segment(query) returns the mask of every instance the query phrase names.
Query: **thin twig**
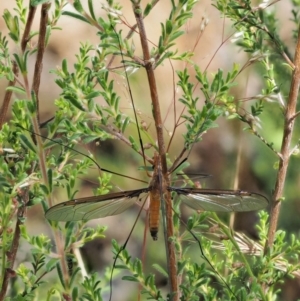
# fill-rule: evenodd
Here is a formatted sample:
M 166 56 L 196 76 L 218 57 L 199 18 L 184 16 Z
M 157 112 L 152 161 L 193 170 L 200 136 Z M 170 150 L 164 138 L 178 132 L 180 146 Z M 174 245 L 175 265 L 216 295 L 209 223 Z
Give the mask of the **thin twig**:
M 41 74 L 43 67 L 43 59 L 45 50 L 47 25 L 48 21 L 48 11 L 51 5 L 51 3 L 46 3 L 41 6 L 41 16 L 40 21 L 39 36 L 37 48 L 37 56 L 35 66 L 33 79 L 32 88 L 36 96 L 36 97 L 37 119 L 40 120 L 39 115 L 39 90 L 40 84 Z
M 5 120 L 9 105 L 13 91 L 6 90 L 4 98 L 3 103 L 0 110 L 0 131 L 2 128 L 3 124 Z M 18 67 L 15 61 L 13 61 L 13 67 L 14 79 L 10 81 L 9 80 L 8 87 L 12 87 L 15 86 L 17 77 L 19 72 Z
M 129 146 L 132 147 L 132 143 L 121 133 L 116 130 L 113 126 L 109 125 L 108 124 L 105 128 L 108 133 L 110 133 L 118 139 L 122 141 Z M 137 153 L 144 157 L 145 161 L 149 162 L 147 163 L 153 164 L 153 159 L 144 154 L 143 154 L 142 150 L 137 150 Z
M 22 198 L 23 200 L 23 204 L 18 208 L 17 215 L 17 222 L 16 222 L 14 234 L 11 246 L 9 251 L 6 252 L 6 256 L 7 258 L 4 276 L 2 280 L 1 286 L 0 297 L 0 301 L 3 301 L 5 297 L 7 290 L 10 278 L 15 275 L 14 271 L 13 269 L 16 257 L 17 251 L 18 251 L 21 234 L 21 227 L 24 223 L 25 205 L 27 203 L 28 199 L 28 192 L 27 189 Z
M 162 169 L 163 180 L 168 187 L 170 183 L 168 175 L 166 156 L 166 152 L 163 133 L 163 126 L 160 109 L 157 89 L 153 66 L 150 60 L 151 57 L 148 45 L 146 32 L 144 26 L 142 14 L 142 10 L 138 3 L 133 3 L 133 8 L 140 34 L 141 43 L 145 62 L 145 68 L 147 73 L 148 83 L 149 85 L 153 108 L 153 114 L 155 122 L 160 161 Z M 171 199 L 171 195 L 169 191 L 167 191 L 164 196 L 166 201 L 162 203 L 165 206 L 167 231 L 167 236 L 166 241 L 168 266 L 171 290 L 171 297 L 173 301 L 179 300 L 179 291 L 177 275 L 177 265 L 175 248 L 174 244 L 170 238 L 174 236 L 173 215 Z
M 23 35 L 21 42 L 21 48 L 23 53 L 24 53 L 28 42 L 30 39 L 30 32 L 33 22 L 37 7 L 38 6 L 35 6 L 29 5 L 29 11 L 25 27 Z
M 295 54 L 294 62 L 295 68 L 292 75 L 292 79 L 290 91 L 288 101 L 286 108 L 284 124 L 284 130 L 281 149 L 281 156 L 279 159 L 279 165 L 273 198 L 271 205 L 270 223 L 269 228 L 268 234 L 268 238 L 266 242 L 264 253 L 266 254 L 269 248 L 271 248 L 273 244 L 279 216 L 281 202 L 286 176 L 290 155 L 290 147 L 293 131 L 295 118 L 292 118 L 295 116 L 298 93 L 300 85 L 300 27 L 299 27 L 297 43 Z
M 296 113 L 295 114 L 292 118 L 292 119 L 296 119 L 300 114 L 300 111 Z
M 124 40 L 129 40 L 135 32 L 136 33 L 137 33 L 136 28 L 138 27 L 137 24 L 135 24 L 132 26 L 129 25 L 127 21 L 124 21 L 121 17 L 120 20 L 122 23 L 130 28 L 130 30 L 126 36 Z M 114 55 L 113 55 L 110 60 L 108 64 L 107 65 L 107 69 L 109 69 L 113 62 L 116 56 Z M 159 0 L 155 0 L 151 2 L 152 8 L 159 2 Z M 144 18 L 144 16 L 141 17 Z M 133 59 L 136 60 L 136 59 L 137 58 Z
M 40 79 L 42 68 L 42 62 L 44 55 L 46 39 L 46 33 L 48 18 L 48 11 L 50 7 L 51 3 L 44 3 L 41 8 L 41 14 L 40 27 L 39 38 L 37 48 L 37 56 L 33 80 L 32 88 L 34 92 L 37 99 L 38 99 L 38 94 L 40 83 Z M 43 183 L 48 186 L 48 181 L 46 161 L 45 155 L 43 147 L 43 142 L 41 138 L 40 131 L 39 123 L 38 121 L 39 117 L 38 106 L 37 102 L 37 110 L 35 115 L 31 119 L 35 136 L 35 141 L 37 146 L 37 150 L 42 177 Z M 69 279 L 68 270 L 63 256 L 64 254 L 64 250 L 61 236 L 59 235 L 58 231 L 54 231 L 54 235 L 57 248 L 60 255 L 61 264 L 65 281 L 67 284 Z M 35 97 L 32 97 L 31 92 L 29 88 L 28 79 L 26 73 L 23 75 L 27 97 L 29 100 Z M 46 195 L 49 206 L 53 205 L 52 197 L 50 193 L 47 197 Z M 21 39 L 26 41 L 26 38 Z

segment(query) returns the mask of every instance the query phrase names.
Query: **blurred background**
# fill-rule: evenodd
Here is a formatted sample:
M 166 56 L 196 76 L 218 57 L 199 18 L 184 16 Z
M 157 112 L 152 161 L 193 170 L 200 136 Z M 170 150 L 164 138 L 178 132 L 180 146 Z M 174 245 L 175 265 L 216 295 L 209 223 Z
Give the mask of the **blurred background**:
M 205 134 L 201 142 L 194 146 L 188 159 L 191 173 L 205 173 L 213 176 L 201 181 L 202 186 L 209 188 L 226 189 L 238 188 L 263 194 L 270 199 L 275 184 L 277 159 L 274 153 L 256 137 L 243 130 L 245 125 L 236 120 L 227 121 L 221 118 L 218 122 L 219 126 Z M 186 33 L 179 39 L 176 45 L 180 53 L 184 51 L 193 51 L 194 55 L 192 59 L 202 70 L 207 69 L 208 73 L 215 73 L 219 69 L 230 70 L 234 62 L 244 65 L 250 57 L 230 42 L 235 31 L 212 5 L 211 1 L 201 1 L 197 6 L 192 19 L 185 28 Z M 55 83 L 55 74 L 48 72 L 61 66 L 62 60 L 66 58 L 71 66 L 76 62 L 75 54 L 79 52 L 80 43 L 89 42 L 96 46 L 99 42 L 96 29 L 83 22 L 79 22 L 65 16 L 57 22 L 61 29 L 53 32 L 46 50 L 40 92 L 41 107 L 40 120 L 44 121 L 52 117 L 56 109 L 54 102 L 59 96 L 60 89 Z M 111 244 L 112 237 L 122 245 L 129 233 L 138 212 L 138 207 L 116 216 L 90 221 L 89 225 L 108 225 L 107 238 L 88 243 L 81 249 L 89 270 L 96 270 L 103 274 L 103 268 L 112 263 Z M 140 156 L 117 140 L 109 140 L 91 148 L 99 163 L 103 168 L 145 179 L 145 174 L 137 169 L 144 164 Z M 285 197 L 280 217 L 279 228 L 299 237 L 300 215 L 299 195 L 300 179 L 298 170 L 299 156 L 295 156 L 291 159 L 284 193 Z M 172 103 L 176 103 L 177 115 L 182 107 L 178 101 L 181 91 L 174 84 L 172 67 L 168 62 L 156 69 L 157 81 L 167 144 L 174 129 L 174 118 Z M 154 135 L 154 123 L 151 114 L 151 106 L 148 86 L 144 70 L 141 69 L 129 77 L 135 103 L 140 119 L 146 122 L 149 134 Z M 268 142 L 273 143 L 275 149 L 280 150 L 282 134 L 282 112 L 273 103 L 268 103 L 266 111 L 261 117 L 261 133 Z M 237 78 L 238 85 L 232 89 L 237 99 L 251 97 L 257 95 L 264 85 L 259 66 L 255 65 L 248 68 Z M 294 42 L 292 38 L 293 23 L 291 22 L 289 1 L 280 1 L 271 7 L 278 12 L 280 34 L 293 57 L 294 49 Z M 168 18 L 169 7 L 167 1 L 161 1 L 156 6 L 153 13 L 145 20 L 148 39 L 157 45 L 161 22 Z M 257 238 L 255 229 L 256 213 L 240 213 L 235 215 L 235 230 L 246 232 L 251 238 Z M 42 231 L 49 233 L 48 225 L 44 220 L 42 209 L 35 206 L 28 213 L 29 228 L 35 235 Z M 165 253 L 163 239 L 153 243 L 148 237 L 146 262 L 149 270 L 154 259 L 163 264 L 165 260 Z M 121 106 L 126 114 L 133 112 L 125 78 L 112 74 L 121 99 Z M 135 255 L 139 257 L 144 233 L 145 216 L 139 220 L 127 248 Z M 96 171 L 87 178 L 78 180 L 80 191 L 78 197 L 91 195 L 97 181 L 92 177 L 97 175 Z M 184 125 L 177 129 L 169 151 L 170 158 L 174 160 L 182 148 Z M 140 183 L 124 178 L 113 176 L 112 181 L 117 191 L 144 187 Z M 129 24 L 135 24 L 130 2 L 122 1 L 124 16 Z M 180 62 L 172 62 L 174 70 L 189 69 L 191 81 L 196 83 L 193 66 Z M 296 300 L 297 290 L 285 288 L 281 300 Z M 281 86 L 283 97 L 288 98 L 289 78 L 283 76 Z M 1 1 L 0 6 L 1 11 L 8 7 L 12 12 L 14 1 Z M 0 79 L 0 101 L 2 101 L 7 81 Z M 67 201 L 65 192 L 56 192 L 57 201 Z M 139 37 L 135 35 L 136 54 L 142 57 L 139 44 Z M 7 32 L 4 20 L 0 18 L 0 30 L 4 36 Z M 26 261 L 27 255 L 26 251 L 18 256 L 18 261 Z M 299 122 L 296 123 L 294 145 L 299 135 Z M 166 279 L 157 275 L 157 280 L 163 287 L 166 283 Z M 34 27 L 37 31 L 39 24 L 39 11 L 35 18 Z M 203 103 L 203 97 L 199 87 L 195 91 Z M 251 103 L 246 101 L 244 109 L 249 110 Z M 183 215 L 190 213 L 189 209 L 183 207 Z M 100 5 L 96 13 L 100 16 L 103 12 Z M 290 287 L 295 287 L 298 280 L 294 280 Z M 236 163 L 240 149 L 240 164 Z M 122 293 L 123 290 L 115 290 L 114 294 Z M 124 35 L 130 30 L 124 26 Z M 18 52 L 19 49 L 11 48 L 11 52 Z M 234 182 L 238 178 L 238 185 L 234 188 Z M 136 135 L 136 129 L 132 128 L 132 134 Z M 34 60 L 30 64 L 33 71 Z M 124 285 L 121 281 L 115 285 Z M 201 32 L 202 24 L 206 24 Z

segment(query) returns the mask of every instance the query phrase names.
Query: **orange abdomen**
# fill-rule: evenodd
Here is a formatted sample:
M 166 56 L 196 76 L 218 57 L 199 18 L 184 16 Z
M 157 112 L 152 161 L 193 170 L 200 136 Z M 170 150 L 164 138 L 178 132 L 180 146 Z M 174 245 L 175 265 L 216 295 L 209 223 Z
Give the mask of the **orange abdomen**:
M 150 193 L 150 197 L 149 216 L 149 226 L 151 235 L 153 239 L 153 240 L 157 240 L 157 235 L 159 227 L 160 215 L 160 192 L 155 191 L 151 191 Z

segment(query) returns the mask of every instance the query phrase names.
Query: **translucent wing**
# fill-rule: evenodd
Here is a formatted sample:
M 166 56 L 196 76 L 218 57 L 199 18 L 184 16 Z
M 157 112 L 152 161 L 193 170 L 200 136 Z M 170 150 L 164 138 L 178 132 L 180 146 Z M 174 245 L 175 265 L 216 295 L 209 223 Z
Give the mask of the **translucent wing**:
M 143 198 L 147 195 L 149 188 L 144 188 L 146 189 L 141 189 L 129 191 L 113 193 L 105 195 L 95 196 L 83 198 L 76 199 L 61 203 L 52 207 L 47 211 L 45 215 L 47 219 L 51 220 L 60 221 L 70 221 L 87 220 L 99 218 L 114 215 L 120 214 L 127 209 Z
M 169 191 L 175 191 L 179 196 L 182 202 L 188 206 L 196 210 L 206 211 L 221 212 L 227 212 L 234 211 L 238 212 L 259 210 L 265 208 L 268 204 L 268 200 L 262 195 L 239 190 L 219 190 L 209 189 L 187 188 L 181 188 L 169 187 Z

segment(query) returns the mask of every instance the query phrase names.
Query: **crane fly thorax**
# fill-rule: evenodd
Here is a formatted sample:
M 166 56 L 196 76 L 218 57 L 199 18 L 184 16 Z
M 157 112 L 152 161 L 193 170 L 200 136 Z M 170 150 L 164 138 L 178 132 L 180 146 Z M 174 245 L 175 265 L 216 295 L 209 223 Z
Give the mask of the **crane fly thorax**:
M 166 191 L 167 187 L 166 182 L 163 176 L 162 177 L 161 169 L 160 158 L 159 156 L 156 152 L 154 155 L 154 169 L 151 181 L 149 186 L 150 200 L 152 199 L 154 201 L 158 200 L 160 201 L 162 199 L 163 195 Z

